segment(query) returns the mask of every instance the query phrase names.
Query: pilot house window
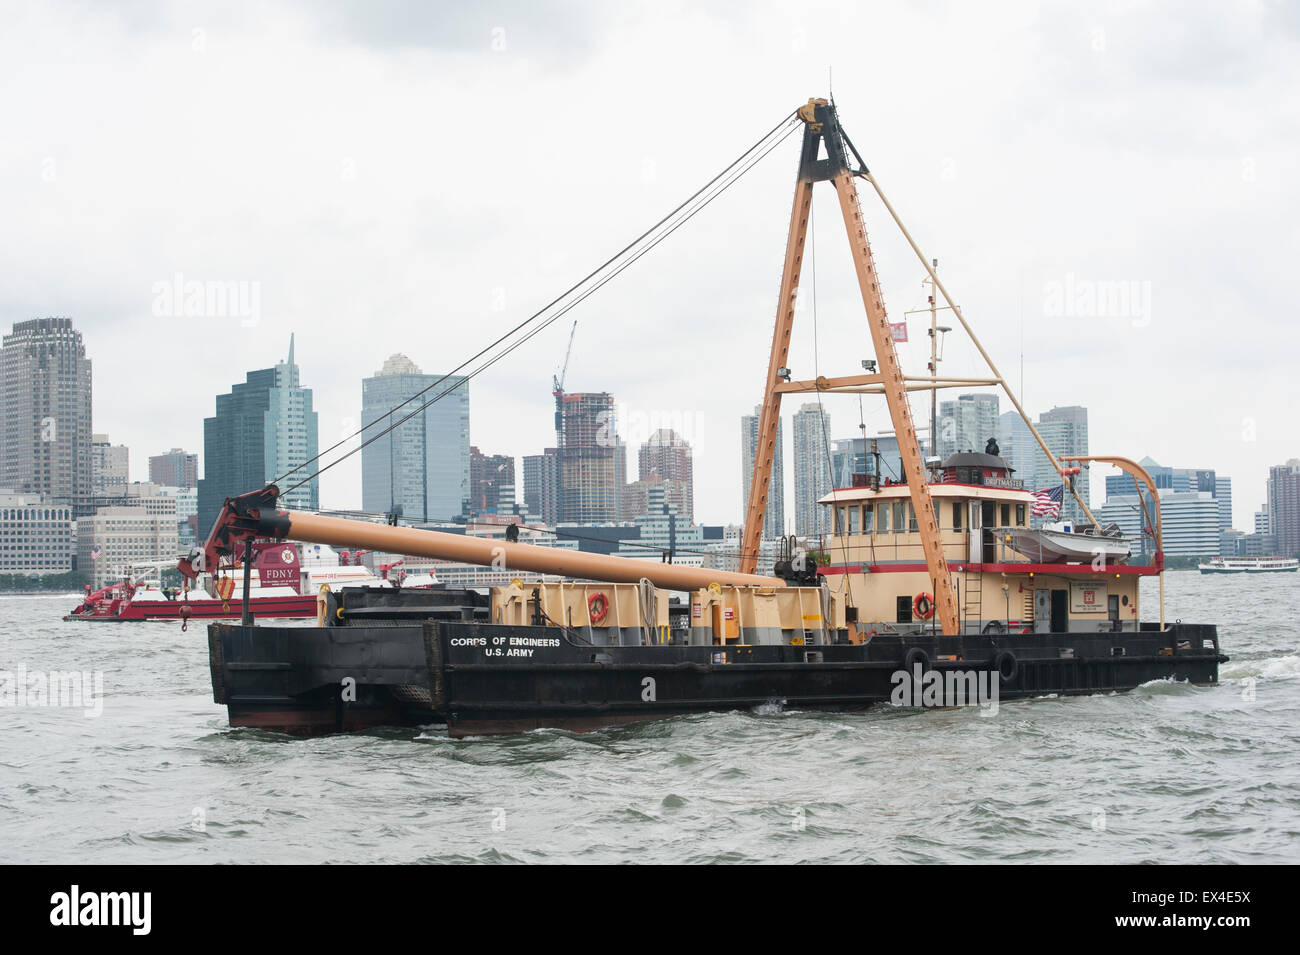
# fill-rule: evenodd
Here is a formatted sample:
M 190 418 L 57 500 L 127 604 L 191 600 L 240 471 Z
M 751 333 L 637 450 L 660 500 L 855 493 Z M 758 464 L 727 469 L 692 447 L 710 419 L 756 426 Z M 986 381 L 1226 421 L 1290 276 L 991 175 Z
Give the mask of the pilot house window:
M 954 530 L 961 530 L 962 526 L 962 515 L 964 507 L 963 502 L 957 501 L 952 503 L 952 525 Z
M 1016 506 L 1016 526 L 1025 526 L 1026 506 L 1022 503 L 1018 503 Z
M 859 532 L 858 523 L 859 525 L 859 513 L 860 509 L 857 505 L 848 507 L 847 517 L 848 515 L 848 535 L 857 535 Z
M 904 522 L 905 506 L 903 501 L 898 501 L 893 503 L 893 521 L 894 533 L 902 533 L 904 530 Z

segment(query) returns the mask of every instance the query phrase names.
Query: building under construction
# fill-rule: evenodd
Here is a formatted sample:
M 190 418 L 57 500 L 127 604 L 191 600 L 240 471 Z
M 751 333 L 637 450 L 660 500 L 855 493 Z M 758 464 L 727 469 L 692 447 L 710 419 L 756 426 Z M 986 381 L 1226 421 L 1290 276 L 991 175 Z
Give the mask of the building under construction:
M 559 392 L 555 394 L 559 479 L 559 521 L 569 523 L 604 523 L 617 521 L 620 516 L 620 499 L 622 486 L 626 479 L 626 447 L 618 437 L 613 395 L 606 393 L 571 393 Z

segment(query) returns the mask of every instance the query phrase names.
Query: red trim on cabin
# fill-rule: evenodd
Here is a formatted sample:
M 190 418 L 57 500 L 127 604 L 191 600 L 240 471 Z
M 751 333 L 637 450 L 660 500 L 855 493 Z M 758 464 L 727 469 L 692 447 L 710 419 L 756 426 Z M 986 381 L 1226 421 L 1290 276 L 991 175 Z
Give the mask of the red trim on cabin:
M 949 570 L 994 573 L 1026 574 L 1030 573 L 1066 576 L 1085 574 L 1135 576 L 1153 576 L 1161 572 L 1157 566 L 1146 566 L 1110 565 L 1099 571 L 1088 564 L 1010 563 L 969 563 L 949 561 Z M 928 573 L 928 564 L 922 563 L 873 564 L 867 563 L 819 567 L 818 572 L 827 575 L 838 575 L 848 573 Z

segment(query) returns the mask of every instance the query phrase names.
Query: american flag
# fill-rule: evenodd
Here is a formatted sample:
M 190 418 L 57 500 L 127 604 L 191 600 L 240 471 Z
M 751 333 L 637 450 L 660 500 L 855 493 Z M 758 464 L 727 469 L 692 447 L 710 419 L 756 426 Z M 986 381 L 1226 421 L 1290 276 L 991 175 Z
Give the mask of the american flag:
M 1047 516 L 1053 519 L 1059 518 L 1063 497 L 1064 487 L 1059 485 L 1053 488 L 1034 491 L 1033 496 L 1033 502 L 1031 506 L 1031 514 L 1035 516 Z
M 96 561 L 100 555 L 100 548 L 97 544 L 91 548 L 90 556 L 92 561 Z

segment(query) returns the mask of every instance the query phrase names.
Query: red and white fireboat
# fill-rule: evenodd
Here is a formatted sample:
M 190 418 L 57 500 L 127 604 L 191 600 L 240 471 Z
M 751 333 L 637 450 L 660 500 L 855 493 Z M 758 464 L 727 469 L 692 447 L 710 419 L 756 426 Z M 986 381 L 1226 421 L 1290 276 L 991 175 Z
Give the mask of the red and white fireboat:
M 175 566 L 173 561 L 133 564 L 119 581 L 93 592 L 88 588 L 82 603 L 62 619 L 100 622 L 157 621 L 234 618 L 241 615 L 243 596 L 243 565 L 239 560 L 211 575 L 203 574 L 194 589 L 164 588 L 155 579 L 160 568 Z M 362 552 L 337 552 L 319 545 L 306 545 L 304 555 L 293 542 L 255 541 L 249 600 L 254 617 L 313 619 L 317 614 L 317 594 L 323 584 L 333 590 L 353 586 L 394 586 L 387 574 L 393 565 L 382 565 L 383 577 L 376 576 L 361 561 Z

